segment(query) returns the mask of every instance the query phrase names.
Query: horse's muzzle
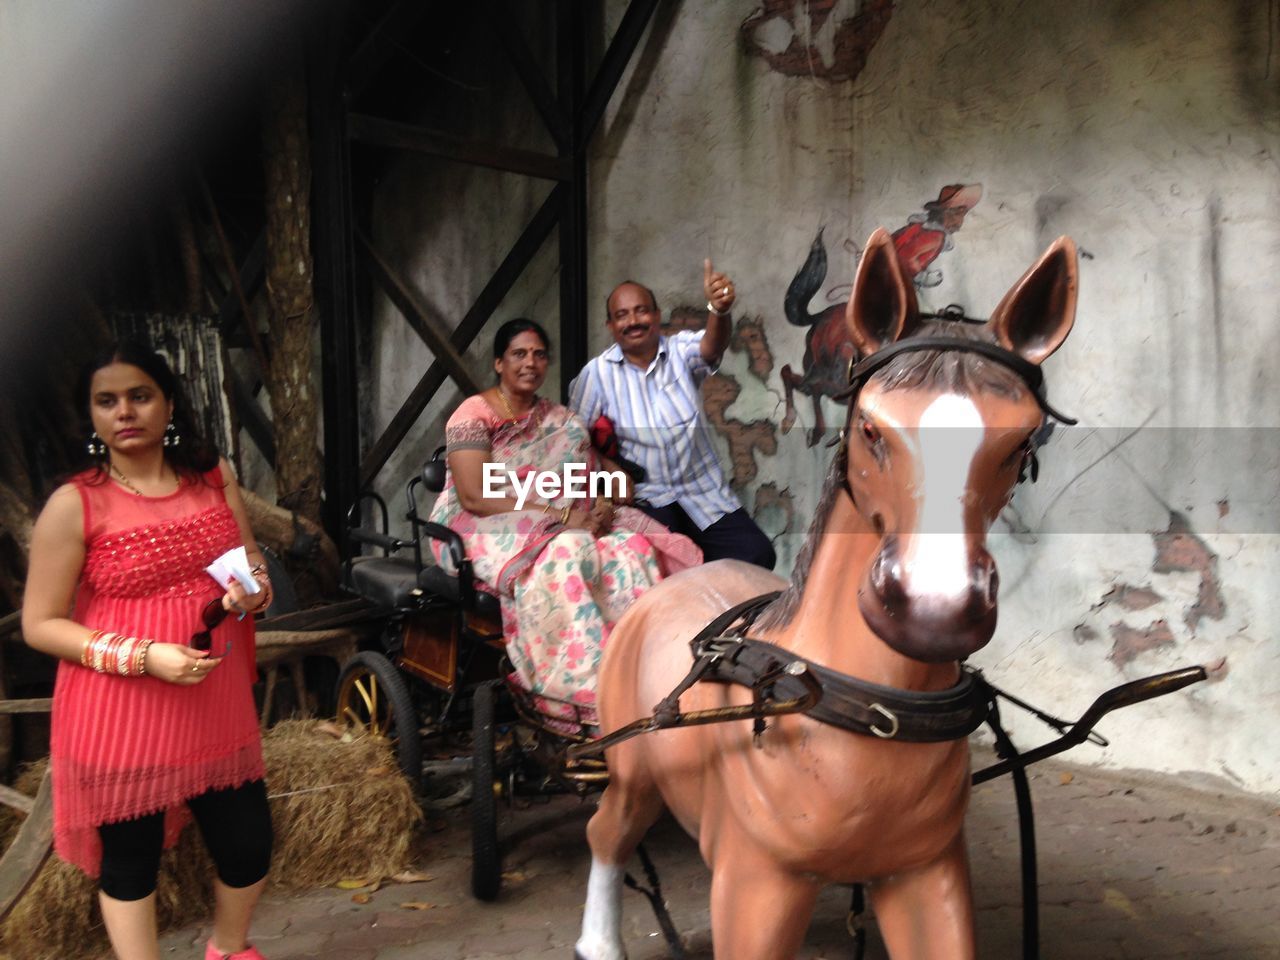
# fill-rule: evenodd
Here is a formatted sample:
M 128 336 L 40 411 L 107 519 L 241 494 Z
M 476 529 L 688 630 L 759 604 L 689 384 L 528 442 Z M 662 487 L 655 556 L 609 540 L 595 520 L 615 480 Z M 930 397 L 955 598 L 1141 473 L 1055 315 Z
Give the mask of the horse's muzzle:
M 921 585 L 912 583 L 900 560 L 901 543 L 897 536 L 888 535 L 871 564 L 858 594 L 859 610 L 869 626 L 892 649 L 912 659 L 924 662 L 944 662 L 964 659 L 986 645 L 994 634 L 997 615 L 998 576 L 994 561 L 986 550 L 979 546 L 967 559 L 967 582 L 959 589 L 943 594 L 921 590 Z

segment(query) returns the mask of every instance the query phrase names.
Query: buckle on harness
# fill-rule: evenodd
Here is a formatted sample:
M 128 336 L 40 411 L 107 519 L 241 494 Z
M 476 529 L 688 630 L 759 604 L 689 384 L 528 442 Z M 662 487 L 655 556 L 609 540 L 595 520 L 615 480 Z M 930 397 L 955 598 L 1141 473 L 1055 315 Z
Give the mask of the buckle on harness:
M 896 715 L 879 703 L 873 703 L 869 705 L 869 709 L 878 712 L 889 721 L 890 726 L 887 731 L 878 727 L 873 723 L 868 724 L 868 728 L 874 735 L 883 739 L 893 739 L 899 731 L 899 721 Z

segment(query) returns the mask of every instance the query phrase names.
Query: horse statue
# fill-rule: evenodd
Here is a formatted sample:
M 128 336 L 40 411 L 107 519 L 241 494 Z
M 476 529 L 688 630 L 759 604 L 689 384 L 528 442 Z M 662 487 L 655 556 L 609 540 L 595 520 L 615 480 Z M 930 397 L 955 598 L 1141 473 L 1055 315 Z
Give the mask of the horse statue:
M 894 960 L 961 960 L 975 956 L 971 891 L 963 828 L 971 780 L 965 727 L 944 739 L 908 736 L 908 720 L 881 704 L 907 701 L 940 706 L 970 675 L 959 663 L 989 642 L 996 624 L 997 571 L 985 544 L 988 529 L 1012 495 L 1049 407 L 1040 387 L 1040 364 L 1062 344 L 1073 324 L 1077 284 L 1076 250 L 1070 238 L 1059 238 L 1009 291 L 982 325 L 922 318 L 889 234 L 881 228 L 868 240 L 845 318 L 862 360 L 853 371 L 845 433 L 789 585 L 771 573 L 736 561 L 718 561 L 674 575 L 640 598 L 613 631 L 598 676 L 603 735 L 635 721 L 679 686 L 690 665 L 687 643 L 707 624 L 746 599 L 785 587 L 755 623 L 750 633 L 803 664 L 882 696 L 861 734 L 801 712 L 771 719 L 766 727 L 746 721 L 662 729 L 607 748 L 609 784 L 587 828 L 592 860 L 577 960 L 625 960 L 620 913 L 625 863 L 665 805 L 698 843 L 711 872 L 711 926 L 716 960 L 776 960 L 793 956 L 802 943 L 820 887 L 828 883 L 866 882 L 884 942 Z M 740 684 L 698 682 L 677 696 L 681 712 L 752 704 L 753 691 Z

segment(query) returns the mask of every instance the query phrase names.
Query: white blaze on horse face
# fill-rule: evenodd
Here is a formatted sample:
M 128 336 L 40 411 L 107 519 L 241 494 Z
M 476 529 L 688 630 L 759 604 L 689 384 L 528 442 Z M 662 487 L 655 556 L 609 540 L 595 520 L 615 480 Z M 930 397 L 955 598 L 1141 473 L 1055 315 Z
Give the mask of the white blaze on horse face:
M 575 954 L 585 960 L 627 960 L 621 935 L 622 899 L 624 866 L 604 863 L 593 856 L 588 883 L 581 935 L 575 946 Z
M 982 416 L 970 398 L 946 393 L 935 399 L 921 415 L 917 435 L 916 459 L 923 483 L 916 485 L 917 513 L 916 534 L 906 546 L 902 561 L 913 591 L 922 597 L 933 596 L 955 598 L 964 596 L 970 588 L 971 573 L 967 550 L 964 521 L 965 493 L 971 465 L 984 437 Z

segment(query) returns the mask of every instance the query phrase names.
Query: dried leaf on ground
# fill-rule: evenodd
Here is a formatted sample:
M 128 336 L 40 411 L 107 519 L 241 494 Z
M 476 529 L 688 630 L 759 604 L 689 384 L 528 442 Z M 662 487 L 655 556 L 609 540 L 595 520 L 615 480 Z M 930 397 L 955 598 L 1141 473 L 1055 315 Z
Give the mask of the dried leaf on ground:
M 374 876 L 360 879 L 352 878 L 339 880 L 335 885 L 337 888 L 345 890 L 360 890 L 367 893 L 375 892 L 381 886 L 381 877 Z
M 392 882 L 399 883 L 415 883 L 431 881 L 435 879 L 434 875 L 419 871 L 410 870 L 406 870 L 398 873 L 389 878 Z

